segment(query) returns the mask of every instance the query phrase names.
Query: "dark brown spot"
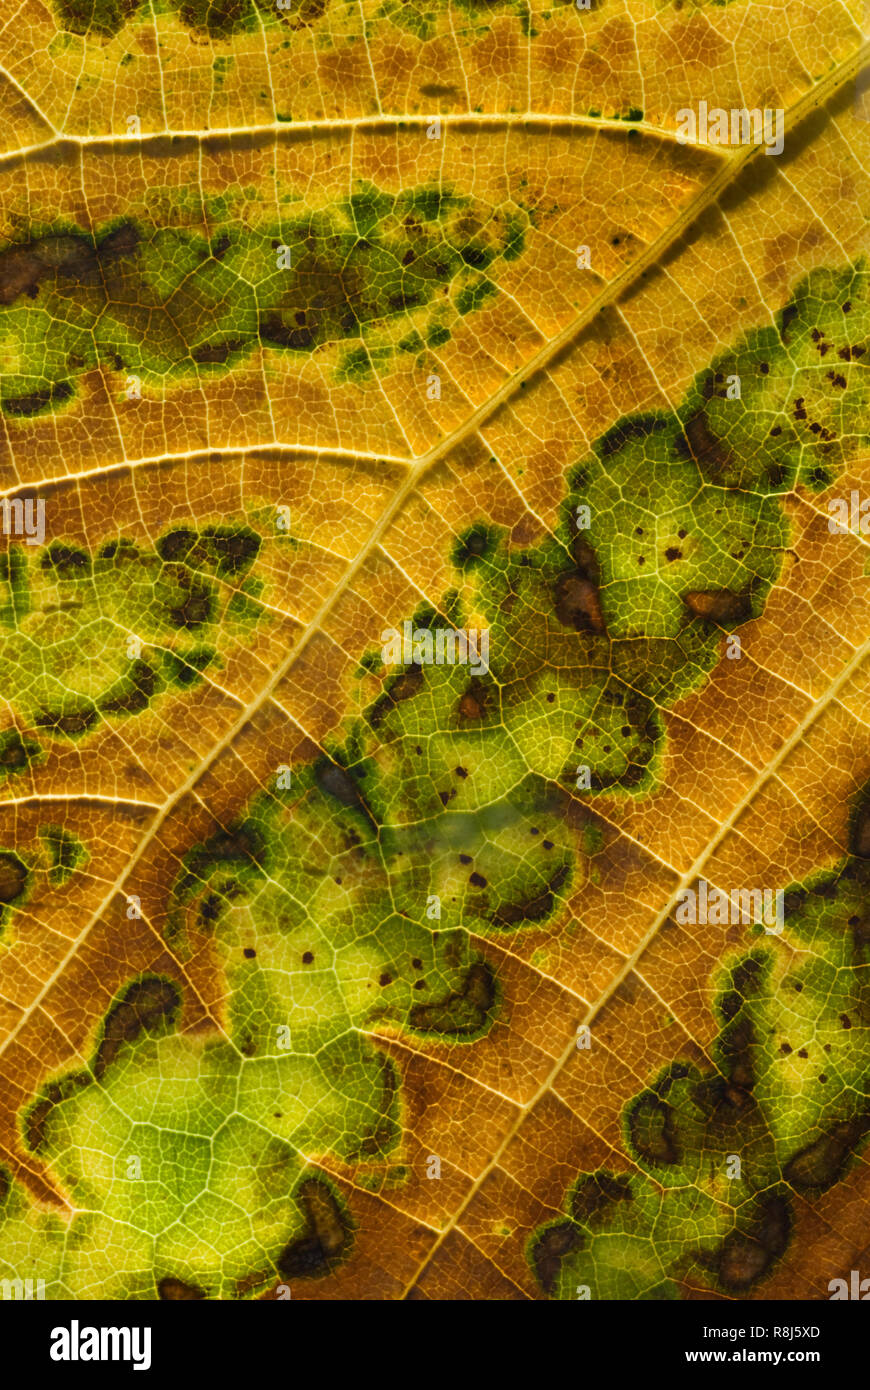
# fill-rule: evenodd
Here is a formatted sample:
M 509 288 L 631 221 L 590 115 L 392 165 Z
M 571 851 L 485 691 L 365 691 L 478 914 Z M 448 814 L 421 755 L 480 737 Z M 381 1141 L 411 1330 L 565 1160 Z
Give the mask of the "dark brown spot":
M 693 615 L 709 622 L 722 626 L 729 626 L 747 621 L 751 616 L 751 600 L 749 595 L 745 593 L 740 594 L 727 589 L 707 591 L 690 591 L 683 596 L 683 602 Z
M 676 1164 L 680 1159 L 681 1151 L 677 1136 L 673 1108 L 652 1091 L 646 1091 L 630 1107 L 628 1117 L 628 1128 L 632 1144 L 640 1157 L 655 1166 Z
M 712 432 L 705 412 L 701 411 L 688 422 L 685 429 L 685 435 L 691 455 L 709 478 L 717 478 L 731 467 L 733 462 L 731 452 L 719 437 Z
M 424 679 L 422 667 L 418 665 L 412 665 L 409 669 L 398 677 L 375 703 L 367 718 L 371 728 L 377 728 L 392 709 L 405 700 L 412 698 L 423 687 Z
M 280 1274 L 286 1278 L 320 1277 L 329 1273 L 347 1250 L 351 1240 L 351 1233 L 334 1195 L 326 1183 L 318 1179 L 308 1179 L 302 1183 L 296 1195 L 305 1211 L 307 1219 L 307 1233 L 289 1243 L 278 1258 L 277 1265 Z
M 27 867 L 13 852 L 0 852 L 0 904 L 7 905 L 16 901 L 23 893 L 26 887 L 29 875 Z
M 199 1287 L 176 1278 L 166 1277 L 159 1282 L 157 1287 L 160 1300 L 171 1301 L 195 1301 L 205 1299 L 206 1293 Z
M 459 711 L 465 718 L 478 718 L 482 712 L 482 707 L 472 694 L 466 692 L 461 698 L 459 704 Z
M 832 1185 L 842 1174 L 854 1149 L 870 1129 L 870 1115 L 862 1115 L 850 1121 L 839 1123 L 820 1138 L 797 1153 L 786 1166 L 783 1174 L 786 1180 L 800 1190 L 824 1190 Z
M 765 1199 L 758 1214 L 750 1223 L 748 1230 L 732 1232 L 723 1243 L 718 1259 L 718 1275 L 723 1286 L 729 1290 L 744 1290 L 757 1282 L 785 1250 L 791 1228 L 791 1217 L 787 1203 L 783 1197 L 774 1196 Z
M 496 989 L 494 972 L 486 962 L 478 961 L 467 970 L 461 990 L 451 992 L 443 999 L 413 1006 L 409 1014 L 410 1025 L 420 1031 L 458 1037 L 474 1035 L 480 1031 L 495 1001 Z
M 605 632 L 605 623 L 597 587 L 591 580 L 576 572 L 570 572 L 557 579 L 553 592 L 553 598 L 556 615 L 561 623 L 577 631 L 600 633 Z
M 503 903 L 490 918 L 496 927 L 504 928 L 513 927 L 524 922 L 544 921 L 553 911 L 555 904 L 555 895 L 568 877 L 568 865 L 564 865 L 553 876 L 546 889 L 534 897 L 520 903 Z
M 93 1068 L 95 1077 L 100 1078 L 115 1058 L 124 1044 L 135 1040 L 143 1033 L 152 1033 L 173 1025 L 179 1014 L 181 998 L 178 986 L 170 980 L 153 976 L 133 983 L 108 1013 Z
M 539 1282 L 546 1293 L 551 1293 L 555 1289 L 563 1258 L 582 1247 L 583 1237 L 575 1224 L 566 1221 L 550 1227 L 535 1241 L 531 1257 L 533 1266 Z
M 205 344 L 193 350 L 192 357 L 197 364 L 224 364 L 232 354 L 240 351 L 245 345 L 241 339 L 235 339 L 213 344 Z
M 870 859 L 870 796 L 861 799 L 852 819 L 849 838 L 849 848 L 852 854 L 862 859 Z

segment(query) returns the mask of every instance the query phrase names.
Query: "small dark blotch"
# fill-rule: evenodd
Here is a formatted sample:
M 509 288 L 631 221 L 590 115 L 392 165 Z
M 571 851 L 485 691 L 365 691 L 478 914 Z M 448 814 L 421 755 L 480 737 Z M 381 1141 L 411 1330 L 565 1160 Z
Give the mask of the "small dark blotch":
M 186 592 L 182 602 L 168 610 L 168 617 L 173 626 L 190 630 L 200 627 L 214 620 L 216 613 L 215 597 L 211 589 L 204 581 L 196 579 L 188 571 L 176 576 L 180 588 Z
M 424 684 L 424 676 L 422 666 L 413 664 L 409 669 L 396 677 L 382 695 L 377 699 L 366 717 L 371 728 L 378 728 L 393 708 L 403 701 L 411 698 L 421 690 Z M 422 749 L 418 746 L 416 750 L 418 755 L 422 755 Z
M 14 418 L 32 418 L 70 399 L 74 393 L 72 383 L 61 381 L 45 389 L 37 390 L 22 396 L 3 398 L 0 404 L 4 413 Z
M 496 985 L 494 972 L 486 962 L 477 961 L 466 972 L 462 989 L 450 993 L 443 999 L 413 1006 L 409 1014 L 409 1025 L 420 1031 L 455 1037 L 472 1036 L 480 1032 L 496 999 Z
M 198 1301 L 206 1298 L 205 1291 L 195 1285 L 187 1283 L 177 1278 L 167 1277 L 159 1282 L 157 1287 L 160 1300 L 169 1301 Z
M 597 586 L 581 570 L 565 573 L 557 579 L 553 591 L 553 599 L 556 616 L 561 623 L 579 632 L 604 633 L 606 627 Z
M 632 1144 L 641 1158 L 654 1165 L 673 1165 L 680 1161 L 681 1151 L 677 1137 L 673 1108 L 652 1091 L 646 1091 L 631 1105 L 628 1114 L 628 1129 Z
M 25 891 L 29 877 L 29 872 L 26 866 L 18 856 L 10 851 L 0 852 L 0 904 L 9 905 L 18 900 Z
M 490 918 L 495 926 L 503 929 L 517 926 L 527 922 L 539 922 L 548 918 L 553 911 L 556 903 L 556 894 L 568 877 L 570 867 L 566 864 L 556 871 L 545 889 L 534 897 L 520 903 L 503 903 Z
M 191 354 L 194 362 L 200 365 L 224 365 L 232 355 L 242 350 L 246 346 L 242 339 L 232 339 L 212 344 L 204 344 L 194 349 Z
M 733 460 L 731 452 L 719 436 L 712 431 L 706 413 L 702 410 L 685 425 L 685 437 L 689 452 L 708 477 L 716 480 L 731 467 Z
M 624 417 L 603 436 L 595 448 L 602 459 L 619 452 L 627 443 L 635 441 L 643 443 L 653 435 L 660 434 L 670 428 L 670 423 L 661 417 L 653 415 Z M 575 475 L 572 486 L 581 486 Z
M 598 1172 L 582 1178 L 577 1184 L 572 1195 L 570 1209 L 574 1221 L 581 1225 L 587 1224 L 615 1203 L 633 1200 L 630 1181 L 626 1175 L 617 1176 L 604 1172 Z
M 494 548 L 497 536 L 494 530 L 481 523 L 476 523 L 459 537 L 453 549 L 452 560 L 458 568 L 465 568 L 488 556 Z
M 291 327 L 285 324 L 279 314 L 275 313 L 262 317 L 259 326 L 259 337 L 264 344 L 283 347 L 296 351 L 309 351 L 318 343 L 315 331 L 309 327 Z
M 799 306 L 794 303 L 790 303 L 782 310 L 781 317 L 781 322 L 779 331 L 781 340 L 784 344 L 788 344 L 788 339 L 786 335 L 788 328 L 799 312 Z
M 575 1224 L 566 1221 L 550 1227 L 536 1241 L 531 1252 L 531 1261 L 540 1285 L 546 1293 L 552 1293 L 555 1288 L 562 1261 L 568 1255 L 581 1248 L 583 1237 Z
M 855 856 L 862 859 L 870 859 L 870 794 L 863 794 L 859 801 L 852 818 L 849 835 L 849 850 Z
M 147 707 L 157 688 L 157 675 L 148 663 L 138 659 L 132 665 L 129 675 L 121 682 L 110 690 L 99 702 L 99 709 L 104 713 L 130 714 L 139 712 Z
M 748 1230 L 733 1232 L 723 1243 L 718 1260 L 718 1276 L 726 1290 L 745 1290 L 757 1282 L 785 1250 L 792 1225 L 792 1219 L 786 1198 L 772 1195 L 763 1201 L 759 1212 L 750 1223 Z
M 839 1179 L 844 1171 L 854 1150 L 870 1129 L 870 1115 L 865 1114 L 834 1126 L 820 1138 L 797 1153 L 786 1165 L 783 1176 L 792 1185 L 800 1190 L 823 1191 Z
M 29 739 L 25 740 L 17 728 L 12 727 L 0 733 L 0 777 L 22 772 L 40 752 L 40 745 L 34 740 Z
M 47 571 L 52 569 L 60 578 L 71 579 L 87 576 L 91 571 L 91 558 L 87 551 L 78 548 L 60 544 L 53 544 L 40 556 L 40 568 Z
M 315 779 L 321 790 L 344 806 L 365 812 L 366 809 L 358 788 L 348 771 L 339 765 L 322 758 L 315 768 Z
M 94 1076 L 100 1078 L 115 1058 L 125 1042 L 132 1042 L 143 1033 L 155 1033 L 173 1026 L 177 1020 L 181 1005 L 181 994 L 177 985 L 170 980 L 156 976 L 151 976 L 133 983 L 112 1007 L 106 1017 L 101 1040 L 94 1063 Z
M 224 901 L 220 894 L 210 893 L 203 900 L 198 912 L 197 923 L 207 933 L 219 917 Z
M 318 1179 L 307 1179 L 300 1186 L 296 1195 L 305 1212 L 307 1220 L 306 1234 L 291 1241 L 278 1258 L 277 1266 L 280 1274 L 287 1279 L 321 1277 L 330 1273 L 346 1252 L 351 1242 L 351 1229 L 334 1195 L 326 1183 Z

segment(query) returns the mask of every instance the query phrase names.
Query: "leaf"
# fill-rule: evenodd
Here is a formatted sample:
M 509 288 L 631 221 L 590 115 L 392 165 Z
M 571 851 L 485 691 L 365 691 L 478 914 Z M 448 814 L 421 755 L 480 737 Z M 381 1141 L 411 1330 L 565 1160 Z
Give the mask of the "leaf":
M 0 483 L 0 785 L 0 1279 L 60 1298 L 825 1298 L 870 1246 L 865 1152 L 870 1123 L 866 538 L 870 273 L 867 261 L 868 131 L 857 8 L 750 14 L 748 1 L 568 5 L 377 3 L 30 0 L 4 28 L 0 100 Z

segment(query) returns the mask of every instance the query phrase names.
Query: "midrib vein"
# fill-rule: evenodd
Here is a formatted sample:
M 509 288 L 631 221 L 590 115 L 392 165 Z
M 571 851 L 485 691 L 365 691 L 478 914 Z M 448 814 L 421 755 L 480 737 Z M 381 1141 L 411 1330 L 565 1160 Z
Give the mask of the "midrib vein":
M 525 126 L 553 128 L 620 131 L 637 130 L 668 143 L 681 144 L 719 154 L 725 159 L 724 147 L 711 146 L 696 140 L 677 141 L 676 132 L 643 121 L 629 122 L 614 118 L 597 118 L 582 114 L 563 114 L 542 112 L 510 113 L 457 112 L 433 113 L 427 115 L 377 114 L 368 116 L 328 118 L 283 122 L 263 122 L 248 126 L 230 126 L 201 129 L 164 129 L 130 135 L 120 132 L 86 135 L 58 131 L 47 140 L 0 153 L 0 167 L 66 145 L 72 148 L 98 147 L 133 152 L 141 146 L 172 141 L 205 143 L 282 136 L 291 141 L 295 136 L 328 131 L 385 130 L 427 128 L 436 118 L 444 128 L 468 126 L 486 128 L 521 129 Z

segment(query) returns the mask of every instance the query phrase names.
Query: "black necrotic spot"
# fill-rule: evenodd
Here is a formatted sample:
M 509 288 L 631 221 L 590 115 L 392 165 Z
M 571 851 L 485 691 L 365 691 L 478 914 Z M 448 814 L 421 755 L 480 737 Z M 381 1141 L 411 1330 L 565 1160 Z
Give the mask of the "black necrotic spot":
M 177 1022 L 181 1004 L 181 994 L 178 986 L 168 979 L 152 976 L 132 983 L 110 1010 L 105 1021 L 102 1038 L 94 1064 L 94 1075 L 99 1078 L 115 1058 L 124 1043 L 132 1042 L 143 1033 L 153 1033 L 172 1026 Z
M 31 418 L 60 404 L 72 397 L 74 388 L 70 382 L 57 382 L 46 388 L 34 391 L 22 396 L 3 398 L 2 409 L 4 413 L 14 418 Z
M 300 1185 L 297 1195 L 306 1215 L 306 1233 L 286 1245 L 277 1262 L 279 1273 L 285 1278 L 314 1278 L 326 1276 L 344 1256 L 352 1238 L 350 1227 L 331 1190 L 325 1183 L 317 1179 L 308 1179 Z

